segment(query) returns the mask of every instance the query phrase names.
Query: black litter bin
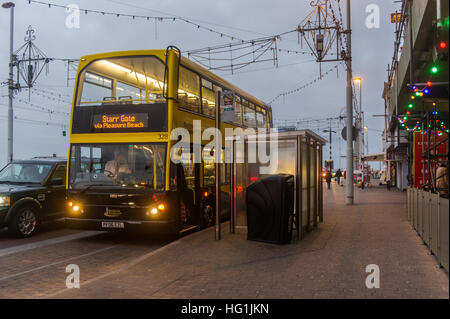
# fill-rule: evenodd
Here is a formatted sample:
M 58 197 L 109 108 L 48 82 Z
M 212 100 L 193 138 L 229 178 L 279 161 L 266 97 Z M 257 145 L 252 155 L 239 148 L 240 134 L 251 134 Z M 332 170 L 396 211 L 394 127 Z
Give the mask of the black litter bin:
M 284 244 L 290 242 L 292 238 L 292 222 L 294 207 L 294 176 L 283 174 L 266 177 L 254 183 L 247 188 L 247 210 L 248 240 L 260 241 L 269 243 Z

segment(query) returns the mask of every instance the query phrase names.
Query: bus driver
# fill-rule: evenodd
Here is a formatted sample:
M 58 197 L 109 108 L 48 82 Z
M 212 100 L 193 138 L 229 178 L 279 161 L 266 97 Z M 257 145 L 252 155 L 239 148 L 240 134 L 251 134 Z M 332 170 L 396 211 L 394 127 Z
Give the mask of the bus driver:
M 115 149 L 114 152 L 114 159 L 107 162 L 105 166 L 105 175 L 113 174 L 114 180 L 120 172 L 121 173 L 131 174 L 131 170 L 126 162 L 125 157 L 121 151 L 120 149 Z

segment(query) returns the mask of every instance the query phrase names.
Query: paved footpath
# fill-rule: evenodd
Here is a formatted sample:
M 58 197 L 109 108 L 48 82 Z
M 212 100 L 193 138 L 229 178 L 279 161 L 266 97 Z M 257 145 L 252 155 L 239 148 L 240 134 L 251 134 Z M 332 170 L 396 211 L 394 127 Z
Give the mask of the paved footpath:
M 216 242 L 211 228 L 183 238 L 142 256 L 130 260 L 125 265 L 84 282 L 81 267 L 81 289 L 64 289 L 46 297 L 55 298 L 449 298 L 449 275 L 439 267 L 435 259 L 409 224 L 407 218 L 405 193 L 378 188 L 356 190 L 356 205 L 349 207 L 344 204 L 344 188 L 333 184 L 331 190 L 324 189 L 324 223 L 320 224 L 319 229 L 307 234 L 304 240 L 281 246 L 247 241 L 245 235 L 229 234 L 226 225 L 222 241 Z M 377 264 L 380 270 L 380 289 L 366 289 L 365 281 L 368 274 L 365 270 L 368 264 Z

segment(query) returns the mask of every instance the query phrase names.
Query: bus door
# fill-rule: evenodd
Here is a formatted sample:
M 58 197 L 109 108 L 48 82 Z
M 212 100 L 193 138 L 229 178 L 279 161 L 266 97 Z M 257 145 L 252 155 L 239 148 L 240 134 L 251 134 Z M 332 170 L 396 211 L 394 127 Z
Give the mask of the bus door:
M 177 189 L 180 199 L 180 209 L 182 224 L 187 226 L 194 225 L 198 225 L 198 209 L 201 197 L 200 172 L 200 164 L 194 162 L 194 155 L 191 151 L 188 158 L 183 160 L 180 164 L 177 165 L 177 178 L 178 182 Z
M 222 205 L 221 206 L 221 219 L 229 218 L 230 211 L 230 200 L 231 172 L 231 163 L 223 163 L 221 166 L 221 175 L 220 196 Z M 203 187 L 209 189 L 211 193 L 215 193 L 215 183 L 216 179 L 215 172 L 215 160 L 214 153 L 209 147 L 204 147 L 203 152 Z M 222 158 L 222 162 L 224 162 L 225 156 L 225 152 L 222 148 L 221 156 Z M 215 194 L 212 199 L 215 204 Z

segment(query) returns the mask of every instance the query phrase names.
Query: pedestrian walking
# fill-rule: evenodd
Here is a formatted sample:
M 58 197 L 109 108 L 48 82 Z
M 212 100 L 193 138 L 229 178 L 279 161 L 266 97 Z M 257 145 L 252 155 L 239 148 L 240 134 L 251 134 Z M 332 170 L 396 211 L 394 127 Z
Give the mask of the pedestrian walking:
M 326 179 L 327 184 L 327 188 L 330 189 L 332 177 L 331 171 L 327 171 L 325 179 Z
M 338 169 L 335 174 L 335 176 L 337 180 L 338 185 L 341 185 L 341 181 L 342 173 L 340 169 Z

